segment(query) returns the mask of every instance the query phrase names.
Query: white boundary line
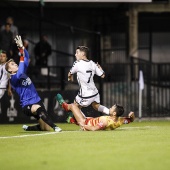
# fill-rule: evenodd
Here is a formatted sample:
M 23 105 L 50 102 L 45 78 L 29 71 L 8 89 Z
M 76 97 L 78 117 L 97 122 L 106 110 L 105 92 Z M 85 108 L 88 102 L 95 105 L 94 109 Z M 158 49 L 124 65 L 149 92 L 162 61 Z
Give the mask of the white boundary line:
M 64 133 L 67 132 L 82 132 L 79 130 L 75 130 L 77 131 L 68 131 L 56 132 L 46 132 L 39 134 L 32 134 L 24 135 L 12 136 L 8 136 L 0 137 L 0 139 L 4 139 L 17 138 L 32 137 L 37 136 L 41 136 L 55 134 L 63 133 L 64 132 Z M 154 128 L 157 126 L 146 126 L 142 127 L 121 127 L 117 129 L 145 129 L 150 128 Z
M 52 134 L 61 133 L 59 132 L 52 132 L 48 133 L 36 134 L 29 134 L 31 135 L 27 134 L 29 135 L 24 135 L 12 136 L 0 137 L 0 139 L 4 139 L 15 138 L 21 138 L 35 136 L 40 136 Z
M 0 139 L 4 139 L 17 138 L 31 137 L 38 136 L 42 136 L 46 135 L 57 134 L 65 132 L 82 132 L 80 131 L 63 131 L 61 132 L 46 132 L 39 134 L 31 134 L 25 135 L 11 136 L 4 136 L 0 137 Z

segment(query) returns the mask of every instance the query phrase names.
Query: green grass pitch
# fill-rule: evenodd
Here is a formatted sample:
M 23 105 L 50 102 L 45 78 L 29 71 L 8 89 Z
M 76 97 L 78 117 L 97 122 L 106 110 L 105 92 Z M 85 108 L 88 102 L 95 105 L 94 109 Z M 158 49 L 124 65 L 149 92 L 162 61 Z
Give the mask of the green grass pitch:
M 64 130 L 60 133 L 48 132 L 26 132 L 21 129 L 22 125 L 0 125 L 0 169 L 3 170 L 112 170 L 170 170 L 170 121 L 146 121 L 138 122 L 136 121 L 128 125 L 124 125 L 113 131 L 98 131 L 94 132 L 90 131 L 79 131 L 79 126 L 68 124 L 57 124 Z

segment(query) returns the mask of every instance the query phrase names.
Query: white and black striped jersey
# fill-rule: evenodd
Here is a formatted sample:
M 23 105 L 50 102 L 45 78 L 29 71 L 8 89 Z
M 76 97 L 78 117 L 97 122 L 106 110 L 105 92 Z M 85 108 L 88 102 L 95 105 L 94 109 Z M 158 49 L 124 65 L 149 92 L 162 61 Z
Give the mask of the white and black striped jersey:
M 73 74 L 77 73 L 77 78 L 80 88 L 79 93 L 78 95 L 83 98 L 83 97 L 88 98 L 93 96 L 97 94 L 98 94 L 98 90 L 95 85 L 93 78 L 95 74 L 98 76 L 102 76 L 104 74 L 103 70 L 99 69 L 99 68 L 96 63 L 95 63 L 91 60 L 78 60 L 76 61 L 75 61 L 70 71 L 71 74 Z
M 8 73 L 5 68 L 5 64 L 0 64 L 0 89 L 6 89 L 7 87 L 9 77 Z

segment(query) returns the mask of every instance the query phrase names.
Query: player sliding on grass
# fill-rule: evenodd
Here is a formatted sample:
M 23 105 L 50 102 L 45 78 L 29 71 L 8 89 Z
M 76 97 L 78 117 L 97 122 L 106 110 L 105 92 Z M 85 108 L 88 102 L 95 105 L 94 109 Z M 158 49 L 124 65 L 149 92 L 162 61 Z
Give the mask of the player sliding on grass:
M 7 62 L 5 67 L 7 72 L 11 74 L 10 82 L 12 86 L 13 89 L 17 92 L 20 97 L 20 101 L 22 108 L 23 113 L 27 115 L 28 116 L 32 116 L 37 119 L 39 124 L 33 126 L 29 126 L 25 125 L 23 127 L 24 130 L 29 131 L 39 131 L 43 130 L 44 131 L 49 131 L 53 127 L 54 131 L 58 132 L 62 131 L 59 127 L 55 125 L 49 116 L 34 86 L 30 78 L 26 75 L 26 71 L 28 67 L 29 63 L 29 55 L 27 51 L 24 47 L 21 38 L 21 36 L 16 36 L 15 41 L 19 49 L 20 55 L 20 60 L 19 67 L 12 59 Z
M 72 111 L 73 114 L 76 120 L 78 125 L 80 126 L 82 130 L 87 131 L 107 130 L 113 130 L 117 128 L 123 124 L 127 124 L 134 121 L 135 118 L 134 113 L 135 112 L 130 112 L 128 116 L 129 117 L 120 117 L 124 112 L 124 108 L 121 106 L 116 104 L 112 106 L 109 110 L 110 114 L 110 116 L 102 116 L 94 118 L 90 117 L 85 117 L 77 106 L 76 104 L 72 103 L 73 104 L 68 104 L 64 101 L 63 97 L 59 94 L 58 93 L 56 97 L 60 105 L 67 111 Z

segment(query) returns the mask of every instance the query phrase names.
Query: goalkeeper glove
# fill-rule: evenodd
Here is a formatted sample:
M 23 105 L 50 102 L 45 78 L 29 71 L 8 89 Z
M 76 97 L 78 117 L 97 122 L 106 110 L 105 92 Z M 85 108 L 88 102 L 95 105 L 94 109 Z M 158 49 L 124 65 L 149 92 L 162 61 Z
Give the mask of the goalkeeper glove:
M 15 39 L 14 39 L 18 48 L 23 48 L 24 47 L 23 44 L 21 37 L 22 36 L 16 35 Z

